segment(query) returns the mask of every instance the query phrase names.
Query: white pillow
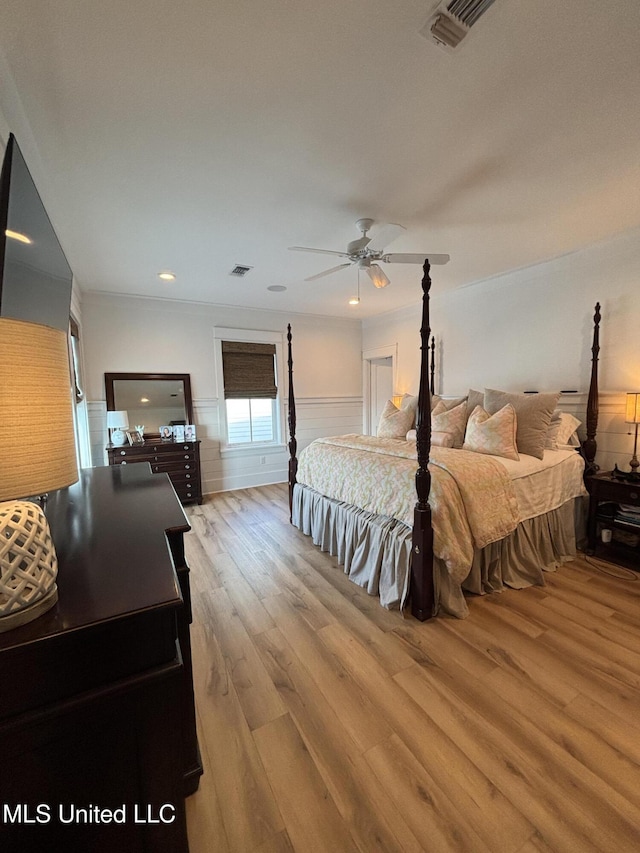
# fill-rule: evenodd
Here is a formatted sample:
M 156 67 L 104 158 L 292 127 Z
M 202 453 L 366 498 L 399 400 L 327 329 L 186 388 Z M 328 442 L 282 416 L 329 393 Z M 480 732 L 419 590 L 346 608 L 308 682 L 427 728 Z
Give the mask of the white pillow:
M 431 433 L 431 446 L 448 447 L 452 448 L 454 445 L 454 438 L 453 434 L 446 432 L 436 431 Z M 415 442 L 417 437 L 415 429 L 411 429 L 406 436 L 406 441 Z
M 432 429 L 436 432 L 446 432 L 453 435 L 453 447 L 461 448 L 464 440 L 466 420 L 467 421 L 466 400 L 464 400 L 452 408 L 448 409 L 446 405 L 445 401 L 441 400 L 432 411 Z
M 412 427 L 413 416 L 411 412 L 407 410 L 401 410 L 396 407 L 391 400 L 388 400 L 381 414 L 377 432 L 378 437 L 397 439 L 404 440 L 408 430 Z
M 508 404 L 492 415 L 478 405 L 471 414 L 467 423 L 463 449 L 479 453 L 498 456 L 518 461 L 519 457 L 516 443 L 517 421 L 515 409 L 511 404 Z

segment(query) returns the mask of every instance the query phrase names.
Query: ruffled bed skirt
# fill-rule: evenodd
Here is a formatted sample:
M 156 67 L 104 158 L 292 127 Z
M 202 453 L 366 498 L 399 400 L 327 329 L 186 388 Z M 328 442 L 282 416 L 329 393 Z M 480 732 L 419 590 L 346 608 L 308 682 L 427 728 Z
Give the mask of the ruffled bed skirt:
M 293 524 L 312 539 L 315 544 L 337 558 L 350 580 L 367 590 L 369 594 L 379 596 L 381 604 L 388 609 L 404 608 L 409 593 L 412 528 L 392 518 L 371 513 L 356 507 L 327 498 L 310 488 L 297 483 L 293 496 Z M 583 528 L 584 500 L 578 497 L 556 510 L 521 523 L 512 534 L 475 552 L 470 572 L 461 587 L 452 581 L 442 560 L 434 557 L 435 613 L 442 611 L 462 619 L 469 613 L 464 591 L 479 594 L 502 591 L 506 587 L 519 589 L 536 584 L 544 586 L 544 571 L 553 571 L 576 555 L 576 531 Z

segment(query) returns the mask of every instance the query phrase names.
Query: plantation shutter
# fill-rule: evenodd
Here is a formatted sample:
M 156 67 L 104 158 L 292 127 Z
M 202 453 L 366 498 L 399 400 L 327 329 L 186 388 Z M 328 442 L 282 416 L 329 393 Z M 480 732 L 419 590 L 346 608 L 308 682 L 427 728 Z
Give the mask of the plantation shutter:
M 275 399 L 277 395 L 277 388 L 275 382 L 275 344 L 250 343 L 222 341 L 222 349 L 224 384 L 224 395 L 226 399 L 255 398 L 266 398 Z

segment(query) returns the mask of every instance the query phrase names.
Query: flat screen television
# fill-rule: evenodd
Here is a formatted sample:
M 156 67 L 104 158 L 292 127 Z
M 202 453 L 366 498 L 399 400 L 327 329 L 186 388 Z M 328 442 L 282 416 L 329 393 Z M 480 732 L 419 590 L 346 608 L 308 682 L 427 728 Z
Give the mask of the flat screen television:
M 29 321 L 64 330 L 68 330 L 72 285 L 72 272 L 67 261 L 15 138 L 11 133 L 5 152 L 0 179 L 0 316 Z

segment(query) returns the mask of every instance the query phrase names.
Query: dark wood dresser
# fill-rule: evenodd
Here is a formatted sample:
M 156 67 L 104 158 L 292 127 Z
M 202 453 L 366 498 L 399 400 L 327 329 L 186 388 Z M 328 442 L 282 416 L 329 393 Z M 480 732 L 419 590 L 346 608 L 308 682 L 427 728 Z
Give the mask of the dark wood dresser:
M 109 465 L 127 465 L 140 462 L 150 462 L 153 473 L 167 473 L 179 498 L 184 504 L 196 502 L 202 504 L 202 495 L 200 469 L 200 441 L 178 443 L 170 442 L 154 441 L 147 439 L 144 445 L 138 446 L 107 447 Z
M 0 849 L 5 853 L 49 850 L 181 853 L 188 850 L 184 796 L 196 789 L 201 771 L 196 735 L 189 634 L 190 610 L 189 571 L 184 558 L 183 535 L 190 527 L 167 478 L 153 475 L 146 465 L 82 470 L 79 482 L 50 496 L 46 510 L 58 556 L 58 604 L 37 620 L 0 635 Z

